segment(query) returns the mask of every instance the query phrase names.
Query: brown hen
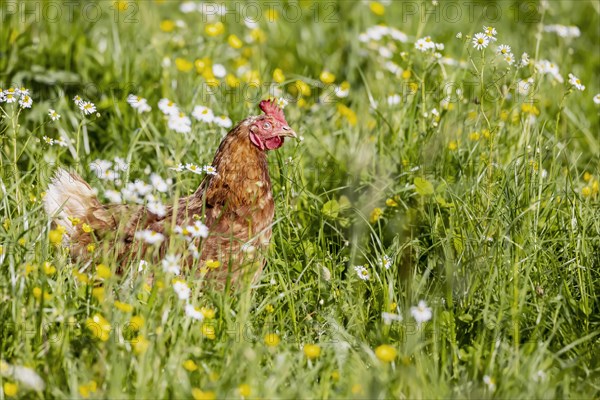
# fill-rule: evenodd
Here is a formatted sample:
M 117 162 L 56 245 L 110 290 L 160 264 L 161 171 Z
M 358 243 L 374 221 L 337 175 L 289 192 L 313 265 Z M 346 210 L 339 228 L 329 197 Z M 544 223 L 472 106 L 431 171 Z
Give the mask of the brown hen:
M 262 269 L 263 262 L 261 256 L 270 242 L 274 211 L 274 204 L 267 162 L 267 151 L 277 149 L 283 145 L 285 137 L 296 137 L 296 133 L 290 128 L 281 109 L 272 101 L 261 101 L 260 107 L 264 114 L 247 118 L 234 127 L 221 142 L 212 163 L 216 171 L 216 175 L 207 175 L 193 195 L 183 198 L 167 207 L 166 215 L 160 217 L 143 206 L 133 205 L 101 204 L 90 186 L 79 176 L 61 169 L 57 173 L 49 186 L 44 202 L 45 210 L 55 223 L 64 227 L 66 242 L 74 259 L 86 260 L 89 256 L 87 248 L 90 243 L 97 243 L 101 249 L 116 251 L 122 268 L 135 258 L 149 257 L 162 258 L 168 252 L 172 236 L 184 237 L 189 243 L 193 254 L 182 261 L 188 266 L 198 266 L 200 271 L 208 260 L 212 260 L 210 266 L 221 265 L 209 273 L 209 277 L 223 284 L 228 279 L 235 283 L 242 275 L 256 278 Z M 192 226 L 200 220 L 208 227 L 208 234 L 192 235 L 183 227 Z M 143 240 L 137 240 L 139 233 L 144 231 L 148 234 L 165 238 L 160 244 L 150 245 Z

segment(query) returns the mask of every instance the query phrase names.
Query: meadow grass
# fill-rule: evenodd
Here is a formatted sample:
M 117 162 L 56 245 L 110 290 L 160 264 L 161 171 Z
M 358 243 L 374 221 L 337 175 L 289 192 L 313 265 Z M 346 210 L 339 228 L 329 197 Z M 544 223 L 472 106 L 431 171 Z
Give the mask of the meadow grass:
M 597 398 L 600 392 L 600 231 L 598 182 L 600 178 L 599 104 L 598 2 L 356 2 L 224 3 L 230 12 L 218 17 L 217 6 L 165 1 L 66 4 L 57 2 L 1 2 L 0 44 L 1 119 L 0 126 L 0 296 L 0 398 L 558 398 Z M 97 189 L 103 201 L 117 194 L 142 202 L 140 191 L 151 190 L 158 205 L 193 192 L 203 177 L 188 171 L 173 170 L 180 164 L 209 165 L 226 128 L 192 119 L 189 133 L 179 133 L 157 105 L 161 98 L 171 99 L 188 118 L 197 104 L 237 122 L 258 112 L 257 101 L 270 96 L 287 98 L 286 118 L 302 138 L 268 155 L 277 214 L 263 278 L 251 289 L 223 292 L 206 289 L 195 274 L 181 274 L 191 294 L 174 289 L 174 275 L 163 271 L 161 260 L 151 259 L 140 271 L 136 261 L 119 276 L 115 256 L 98 241 L 93 263 L 73 263 L 61 243 L 62 231 L 52 228 L 40 202 L 57 165 L 77 171 Z M 10 87 L 30 89 L 31 108 L 7 101 Z M 497 29 L 483 50 L 476 49 L 472 39 L 487 26 Z M 130 93 L 146 99 L 153 110 L 140 114 L 126 101 Z M 511 65 L 495 52 L 499 44 L 510 44 L 515 60 Z M 87 116 L 73 100 L 76 95 L 98 108 Z M 156 173 L 152 186 L 126 186 L 136 180 L 148 181 Z M 188 252 L 184 244 L 172 244 L 173 255 Z M 567 74 L 581 78 L 583 92 Z M 54 122 L 47 110 L 52 109 L 62 117 Z M 243 16 L 258 20 L 244 25 Z M 433 47 L 421 52 L 417 44 Z

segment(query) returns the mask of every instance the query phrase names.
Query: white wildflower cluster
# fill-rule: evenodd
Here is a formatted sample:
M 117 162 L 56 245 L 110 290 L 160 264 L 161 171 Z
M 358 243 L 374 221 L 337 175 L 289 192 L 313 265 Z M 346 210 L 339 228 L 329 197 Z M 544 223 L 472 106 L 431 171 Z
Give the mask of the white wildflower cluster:
M 51 146 L 57 145 L 61 147 L 66 147 L 68 146 L 67 142 L 62 139 L 53 139 L 46 136 L 42 136 L 44 137 L 42 138 L 45 143 Z
M 559 36 L 563 38 L 575 38 L 580 37 L 581 33 L 580 29 L 576 26 L 567 26 L 561 25 L 555 24 L 557 25 L 548 25 L 544 26 L 544 31 L 550 33 L 555 33 Z
M 480 32 L 475 34 L 472 40 L 473 47 L 478 50 L 482 50 L 488 47 L 490 42 L 494 42 L 498 39 L 496 38 L 497 32 L 494 27 L 489 27 L 483 26 L 484 32 Z
M 385 325 L 390 325 L 394 322 L 401 322 L 403 319 L 402 315 L 400 314 L 386 312 L 382 312 L 382 319 Z
M 190 303 L 191 290 L 187 283 L 180 279 L 176 279 L 172 285 L 173 289 L 179 300 L 186 302 L 185 309 L 185 313 L 187 317 L 200 321 L 204 319 L 203 313 Z M 165 273 L 179 275 L 180 273 L 180 256 L 171 254 L 166 256 L 162 261 L 162 266 Z
M 515 62 L 515 58 L 512 52 L 511 51 L 511 47 L 508 45 L 501 44 L 503 45 L 499 45 L 496 51 L 496 54 L 502 57 L 507 64 L 512 66 Z
M 379 41 L 386 37 L 388 37 L 397 41 L 404 43 L 408 42 L 408 36 L 404 33 L 392 27 L 388 27 L 384 25 L 376 25 L 371 27 L 370 27 L 363 33 L 359 34 L 358 38 L 360 42 L 366 43 L 370 41 Z
M 191 132 L 192 120 L 183 112 L 179 108 L 176 103 L 168 99 L 164 98 L 159 101 L 158 106 L 159 108 L 168 119 L 168 123 L 167 124 L 169 128 L 179 133 L 187 133 Z M 232 127 L 232 122 L 230 118 L 225 115 L 216 116 L 214 112 L 210 108 L 203 106 L 195 106 L 192 112 L 192 115 L 197 121 L 210 124 L 214 124 L 227 129 Z
M 418 39 L 415 43 L 415 48 L 423 53 L 428 52 L 432 54 L 437 58 L 441 58 L 441 55 L 438 51 L 444 50 L 444 44 L 434 42 L 430 36 L 426 36 L 426 37 Z
M 542 75 L 549 75 L 553 78 L 559 83 L 563 83 L 564 81 L 563 77 L 560 75 L 558 65 L 550 61 L 546 60 L 541 60 L 535 63 L 535 68 L 538 73 Z
M 189 171 L 199 175 L 204 173 L 208 175 L 217 175 L 217 171 L 215 167 L 208 165 L 201 167 L 193 163 L 189 163 L 185 164 L 180 164 L 175 167 L 170 168 L 178 172 Z
M 73 99 L 73 100 L 75 104 L 80 110 L 84 115 L 90 115 L 96 112 L 96 107 L 94 103 L 84 100 L 78 95 L 76 95 Z
M 0 89 L 0 103 L 4 102 L 8 104 L 14 103 L 18 103 L 21 108 L 31 108 L 33 102 L 30 94 L 30 90 L 23 87 L 19 88 L 11 88 L 4 90 Z
M 131 107 L 139 113 L 141 114 L 146 112 L 150 112 L 153 108 L 148 104 L 146 99 L 132 94 L 128 94 L 130 95 L 127 97 L 127 101 L 131 106 Z
M 119 157 L 115 157 L 113 161 L 105 160 L 101 159 L 97 159 L 91 162 L 89 166 L 90 168 L 100 180 L 113 181 L 117 184 L 120 184 L 119 177 L 119 173 L 122 172 L 127 171 L 129 167 L 128 163 L 123 159 Z

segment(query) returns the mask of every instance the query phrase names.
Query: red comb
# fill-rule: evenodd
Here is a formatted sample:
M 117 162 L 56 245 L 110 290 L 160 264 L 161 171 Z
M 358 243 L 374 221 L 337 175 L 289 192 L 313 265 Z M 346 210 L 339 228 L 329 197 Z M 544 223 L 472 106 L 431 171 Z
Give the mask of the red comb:
M 287 120 L 286 122 L 285 116 L 282 109 L 277 105 L 274 99 L 264 100 L 260 102 L 260 108 L 265 114 L 274 118 L 284 125 L 288 125 Z

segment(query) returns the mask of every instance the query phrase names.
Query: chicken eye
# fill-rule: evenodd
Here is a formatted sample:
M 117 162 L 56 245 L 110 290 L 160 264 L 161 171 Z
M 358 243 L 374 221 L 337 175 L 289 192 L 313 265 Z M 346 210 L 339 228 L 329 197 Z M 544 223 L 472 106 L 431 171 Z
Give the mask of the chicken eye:
M 263 125 L 263 128 L 266 129 L 270 129 L 271 127 L 271 123 L 267 122 L 266 121 Z

